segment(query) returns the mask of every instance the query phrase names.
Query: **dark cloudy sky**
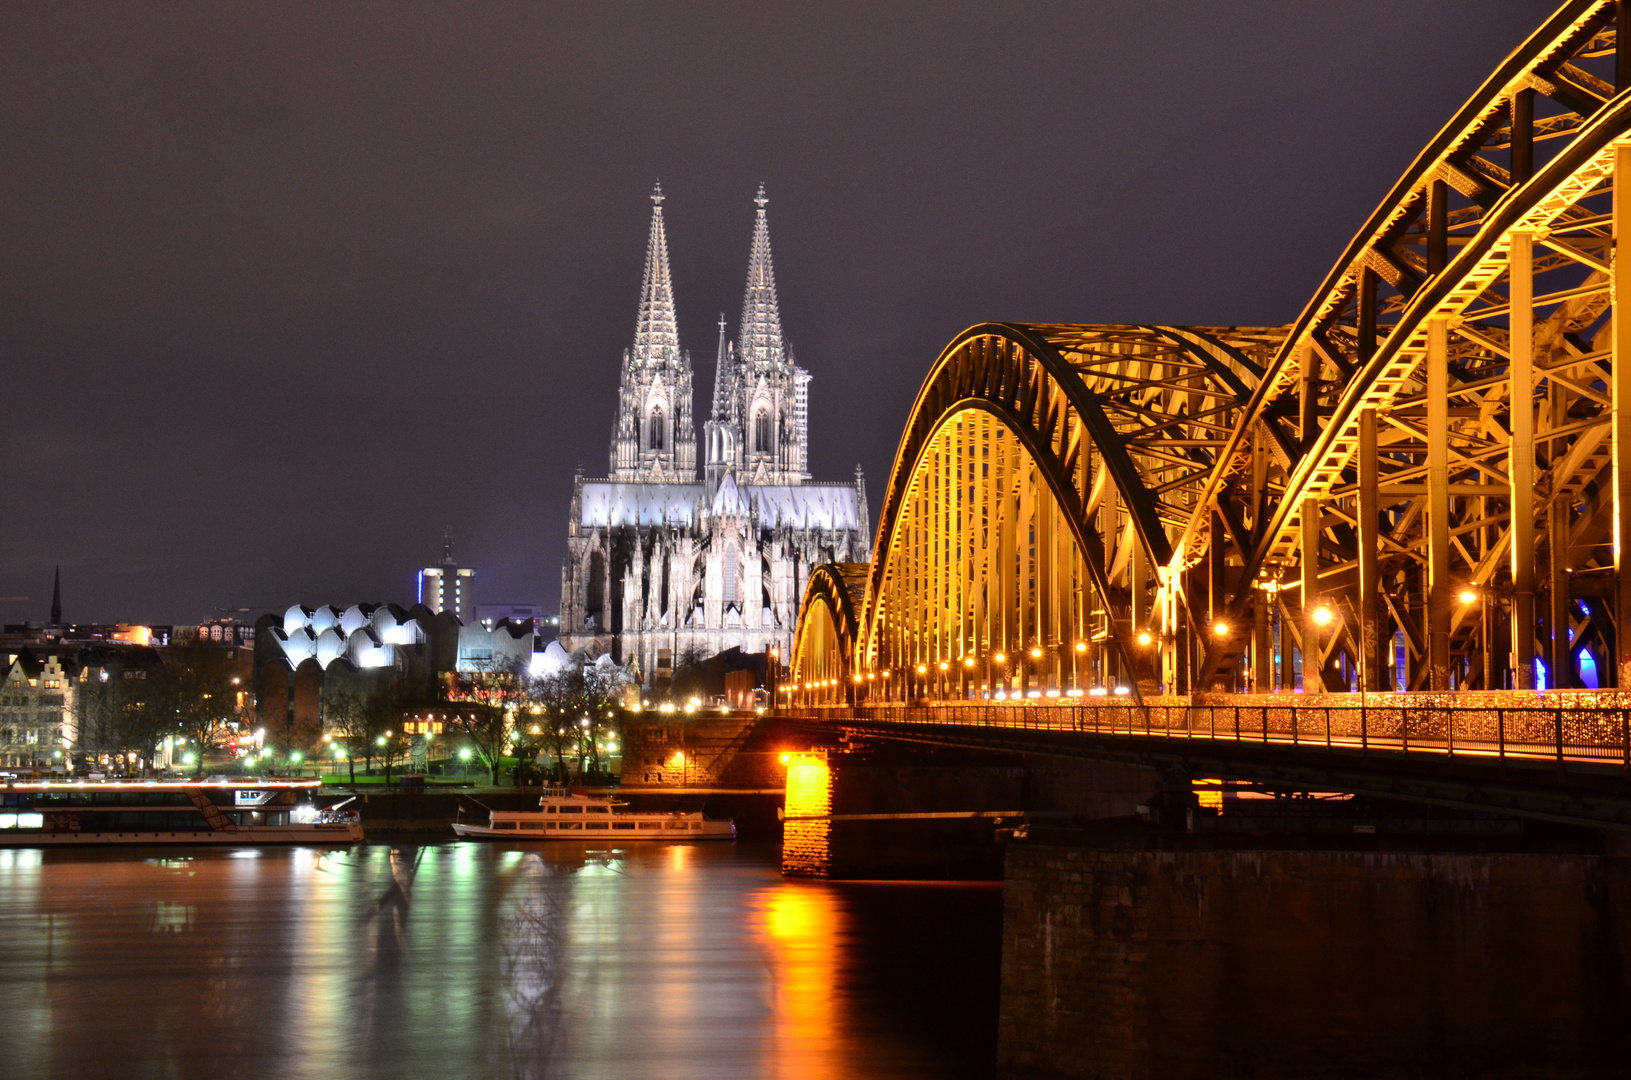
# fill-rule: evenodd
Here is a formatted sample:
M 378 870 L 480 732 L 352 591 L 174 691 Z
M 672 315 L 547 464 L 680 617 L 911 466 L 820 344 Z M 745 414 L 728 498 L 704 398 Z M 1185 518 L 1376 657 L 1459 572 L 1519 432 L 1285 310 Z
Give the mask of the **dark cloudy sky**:
M 1272 324 L 1291 320 L 1357 227 L 1421 147 L 1552 5 L 1504 0 L 1161 0 L 1008 4 L 117 3 L 0 6 L 0 463 L 0 621 L 45 618 L 54 564 L 61 563 L 69 619 L 187 622 L 227 607 L 412 599 L 414 569 L 436 559 L 444 525 L 478 571 L 477 600 L 557 603 L 572 468 L 604 472 L 619 358 L 632 337 L 652 181 L 663 181 L 683 346 L 711 362 L 718 313 L 739 316 L 756 184 L 766 182 L 784 326 L 812 382 L 811 453 L 817 479 L 846 479 L 861 462 L 877 502 L 912 393 L 941 346 L 962 327 L 983 320 Z M 705 399 L 712 365 L 698 363 L 696 385 Z

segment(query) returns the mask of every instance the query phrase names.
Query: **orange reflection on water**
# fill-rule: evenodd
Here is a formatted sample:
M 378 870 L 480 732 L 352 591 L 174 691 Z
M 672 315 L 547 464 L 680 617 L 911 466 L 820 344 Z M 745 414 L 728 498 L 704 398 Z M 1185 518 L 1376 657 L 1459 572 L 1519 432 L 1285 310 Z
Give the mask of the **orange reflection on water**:
M 786 882 L 762 894 L 756 908 L 756 934 L 770 959 L 770 1004 L 773 1016 L 769 1038 L 768 1069 L 766 1075 L 811 1080 L 847 1074 L 850 1070 L 844 1061 L 838 988 L 839 960 L 838 942 L 848 934 L 847 915 L 829 886 Z

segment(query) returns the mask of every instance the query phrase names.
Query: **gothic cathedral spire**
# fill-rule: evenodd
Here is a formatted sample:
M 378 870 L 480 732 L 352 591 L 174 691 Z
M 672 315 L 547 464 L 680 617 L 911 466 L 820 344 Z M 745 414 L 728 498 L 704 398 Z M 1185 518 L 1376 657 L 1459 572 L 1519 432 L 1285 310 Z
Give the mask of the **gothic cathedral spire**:
M 766 210 L 768 200 L 762 183 L 755 198 L 756 213 L 738 344 L 730 369 L 730 409 L 724 410 L 716 399 L 713 425 L 731 424 L 730 437 L 717 440 L 720 447 L 732 447 L 731 465 L 740 468 L 744 482 L 760 485 L 798 485 L 808 478 L 807 427 L 807 385 L 810 375 L 796 365 L 783 333 L 776 291 Z M 714 473 L 715 439 L 710 435 L 710 480 Z
M 662 212 L 663 195 L 658 182 L 651 197 L 654 206 L 649 235 L 638 316 L 631 362 L 643 366 L 681 362 L 664 218 Z
M 740 327 L 738 351 L 742 363 L 755 365 L 772 364 L 783 367 L 788 363 L 777 301 L 766 210 L 768 200 L 762 182 L 754 200 L 757 208 L 755 224 L 751 245 L 747 284 Z
M 696 437 L 692 414 L 692 374 L 689 356 L 680 350 L 662 204 L 664 199 L 659 182 L 652 192 L 653 209 L 633 349 L 625 351 L 620 380 L 619 407 L 610 450 L 610 478 L 659 482 L 693 482 L 696 477 Z

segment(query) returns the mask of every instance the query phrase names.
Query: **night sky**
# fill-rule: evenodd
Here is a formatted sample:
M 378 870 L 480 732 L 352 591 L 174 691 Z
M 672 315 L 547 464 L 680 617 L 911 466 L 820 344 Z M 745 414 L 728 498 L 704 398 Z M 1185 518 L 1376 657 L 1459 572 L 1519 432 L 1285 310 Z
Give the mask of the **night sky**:
M 70 621 L 189 622 L 230 607 L 413 600 L 414 570 L 436 561 L 449 525 L 483 602 L 557 602 L 572 473 L 604 474 L 621 353 L 632 340 L 653 180 L 662 180 L 683 346 L 696 360 L 697 417 L 706 417 L 719 312 L 737 333 L 756 185 L 765 182 L 784 326 L 810 386 L 814 479 L 845 480 L 864 465 L 875 512 L 909 403 L 931 361 L 960 328 L 988 320 L 1276 325 L 1293 319 L 1354 232 L 1433 133 L 1550 11 L 1551 3 L 1478 0 L 848 4 L 110 4 L 0 6 L 0 384 L 5 480 L 0 502 L 0 621 L 44 620 L 58 562 Z

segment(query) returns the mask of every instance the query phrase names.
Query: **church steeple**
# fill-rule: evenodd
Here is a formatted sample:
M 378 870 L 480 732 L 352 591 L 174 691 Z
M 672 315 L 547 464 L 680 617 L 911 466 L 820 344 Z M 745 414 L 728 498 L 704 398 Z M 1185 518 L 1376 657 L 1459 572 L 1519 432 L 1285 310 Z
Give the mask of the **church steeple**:
M 60 584 L 60 565 L 55 568 L 53 591 L 53 595 L 50 614 L 50 625 L 54 627 L 62 626 L 62 610 Z
M 731 369 L 733 381 L 729 388 L 733 411 L 729 414 L 735 437 L 735 463 L 746 483 L 768 485 L 798 485 L 808 478 L 807 387 L 810 375 L 796 365 L 783 333 L 774 277 L 766 208 L 768 202 L 762 182 L 755 198 L 756 212 L 738 348 Z
M 659 182 L 651 195 L 653 207 L 633 348 L 625 351 L 620 380 L 619 406 L 610 448 L 610 476 L 615 479 L 660 482 L 692 482 L 696 474 L 696 436 L 692 413 L 692 372 L 689 357 L 680 350 L 663 210 L 664 197 Z
M 762 182 L 754 199 L 757 209 L 751 248 L 747 284 L 740 329 L 738 350 L 742 363 L 756 365 L 765 364 L 786 365 L 787 359 L 776 293 L 766 210 L 768 199 Z
M 681 360 L 665 226 L 662 210 L 664 198 L 659 182 L 655 185 L 651 199 L 654 205 L 649 234 L 642 288 L 631 362 L 643 366 L 666 363 L 677 363 Z

